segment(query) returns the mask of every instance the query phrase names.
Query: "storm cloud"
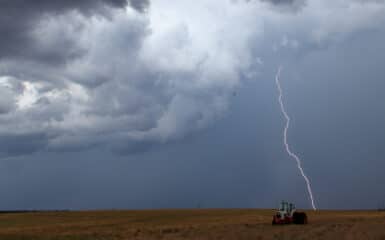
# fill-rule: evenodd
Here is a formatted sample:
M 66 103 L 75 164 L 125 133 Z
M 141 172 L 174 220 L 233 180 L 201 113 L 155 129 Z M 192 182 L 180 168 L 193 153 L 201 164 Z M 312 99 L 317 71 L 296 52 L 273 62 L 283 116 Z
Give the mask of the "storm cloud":
M 2 37 L 0 41 L 0 58 L 31 58 L 35 60 L 39 59 L 46 62 L 62 62 L 69 58 L 80 55 L 76 51 L 80 49 L 72 51 L 70 49 L 76 46 L 71 45 L 71 41 L 63 35 L 64 39 L 56 39 L 56 45 L 71 51 L 60 51 L 52 46 L 39 45 L 34 36 L 34 30 L 42 21 L 46 21 L 50 17 L 52 18 L 59 17 L 69 12 L 76 12 L 88 16 L 95 15 L 105 16 L 109 14 L 111 9 L 120 9 L 124 8 L 129 4 L 139 11 L 144 11 L 148 5 L 148 1 L 130 1 L 129 3 L 125 0 L 101 0 L 93 1 L 89 0 L 69 1 L 55 1 L 43 0 L 33 1 L 15 0 L 1 1 L 0 16 L 0 34 Z M 81 28 L 81 22 L 75 28 Z
M 0 135 L 2 139 L 0 151 L 7 155 L 14 155 L 43 150 L 56 151 L 81 150 L 97 146 L 106 147 L 118 153 L 140 152 L 156 144 L 172 141 L 205 128 L 226 113 L 232 94 L 245 80 L 256 79 L 260 71 L 269 60 L 267 55 L 280 55 L 284 60 L 287 54 L 306 54 L 318 48 L 327 47 L 359 31 L 379 29 L 378 19 L 385 16 L 384 2 L 336 1 L 332 4 L 321 1 L 267 1 L 278 6 L 301 6 L 300 10 L 293 13 L 283 13 L 272 8 L 264 1 L 227 1 L 219 5 L 215 0 L 199 1 L 179 1 L 172 4 L 168 1 L 114 1 L 41 1 L 1 1 L 0 6 L 0 40 Z M 20 148 L 14 147 L 17 142 L 23 143 Z

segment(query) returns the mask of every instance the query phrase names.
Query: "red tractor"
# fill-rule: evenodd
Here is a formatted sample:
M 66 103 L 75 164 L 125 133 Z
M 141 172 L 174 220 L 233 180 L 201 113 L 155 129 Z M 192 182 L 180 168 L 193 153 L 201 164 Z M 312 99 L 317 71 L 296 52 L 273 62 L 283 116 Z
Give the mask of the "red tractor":
M 305 212 L 297 212 L 294 204 L 283 201 L 282 202 L 280 206 L 280 207 L 274 216 L 273 215 L 272 225 L 293 224 L 307 224 L 307 216 Z

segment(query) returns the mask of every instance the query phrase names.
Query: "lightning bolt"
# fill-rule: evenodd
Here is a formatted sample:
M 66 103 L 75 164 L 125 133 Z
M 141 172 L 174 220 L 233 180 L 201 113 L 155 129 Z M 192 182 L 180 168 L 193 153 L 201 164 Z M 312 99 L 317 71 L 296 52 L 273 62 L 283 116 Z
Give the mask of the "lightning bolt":
M 289 125 L 290 127 L 290 118 L 285 109 L 283 102 L 283 93 L 280 82 L 280 78 L 282 70 L 282 67 L 279 67 L 278 71 L 275 78 L 276 85 L 278 90 L 279 94 L 278 100 L 280 105 L 281 111 L 283 115 L 286 120 L 286 123 L 283 134 L 283 141 L 286 151 L 290 157 L 291 157 L 296 161 L 297 167 L 306 183 L 307 189 L 311 202 L 311 203 L 313 210 L 316 210 L 316 208 L 312 191 L 311 184 L 309 179 L 305 173 L 302 167 L 301 159 L 294 153 L 291 150 L 287 140 Z

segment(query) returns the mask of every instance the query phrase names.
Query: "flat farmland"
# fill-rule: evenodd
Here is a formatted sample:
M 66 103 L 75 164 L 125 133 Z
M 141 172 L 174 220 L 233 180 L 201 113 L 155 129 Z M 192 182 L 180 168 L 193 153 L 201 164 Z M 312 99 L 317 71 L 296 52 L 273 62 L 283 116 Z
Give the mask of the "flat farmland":
M 314 239 L 385 239 L 385 212 L 371 211 L 306 211 L 310 224 L 302 226 L 298 225 L 272 226 L 271 221 L 274 210 L 236 209 L 217 210 L 212 210 L 154 210 L 132 211 L 94 211 L 60 212 L 8 213 L 0 214 L 0 240 L 38 239 L 49 240 L 110 240 L 133 239 Z

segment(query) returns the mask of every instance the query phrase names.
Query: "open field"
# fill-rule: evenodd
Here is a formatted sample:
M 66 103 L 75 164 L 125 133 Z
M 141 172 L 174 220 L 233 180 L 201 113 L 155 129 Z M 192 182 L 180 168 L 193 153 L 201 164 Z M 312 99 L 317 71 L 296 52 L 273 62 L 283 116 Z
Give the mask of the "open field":
M 0 213 L 0 240 L 34 239 L 77 240 L 109 240 L 132 239 L 314 239 L 385 239 L 385 212 L 369 211 L 323 211 L 317 212 L 307 211 L 309 219 L 309 224 L 305 226 L 294 225 L 280 226 L 271 226 L 271 220 L 274 210 L 159 210 L 137 211 L 103 211 L 81 212 L 47 212 L 25 213 Z

